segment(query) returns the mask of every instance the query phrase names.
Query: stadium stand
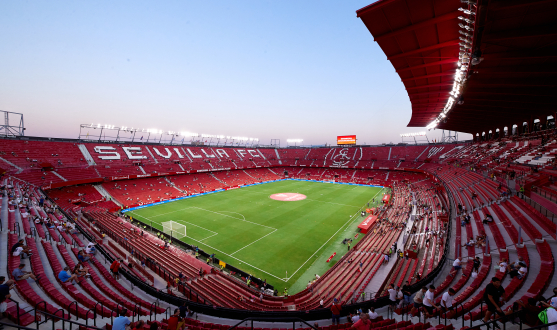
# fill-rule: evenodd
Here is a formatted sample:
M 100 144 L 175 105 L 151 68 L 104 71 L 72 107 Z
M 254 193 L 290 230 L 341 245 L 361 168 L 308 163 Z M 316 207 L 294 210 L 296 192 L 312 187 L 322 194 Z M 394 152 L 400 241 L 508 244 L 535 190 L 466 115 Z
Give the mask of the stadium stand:
M 487 308 L 481 305 L 483 292 L 491 277 L 500 277 L 506 289 L 504 309 L 512 308 L 511 300 L 541 296 L 551 283 L 554 269 L 553 246 L 547 240 L 555 240 L 555 224 L 542 213 L 538 205 L 520 195 L 511 197 L 511 168 L 516 171 L 517 183 L 533 183 L 529 187 L 532 194 L 543 191 L 534 184 L 546 175 L 543 185 L 546 196 L 552 193 L 550 163 L 540 165 L 537 172 L 514 169 L 510 160 L 505 167 L 500 164 L 508 151 L 516 159 L 532 150 L 515 150 L 509 147 L 514 142 L 502 141 L 495 148 L 484 143 L 443 146 L 451 151 L 441 157 L 438 153 L 425 157 L 429 147 L 404 148 L 380 147 L 353 148 L 347 155 L 351 163 L 344 168 L 335 167 L 332 158 L 343 150 L 334 148 L 279 150 L 281 165 L 275 152 L 263 148 L 260 153 L 271 160 L 261 169 L 235 155 L 235 169 L 182 174 L 170 162 L 165 172 L 162 164 L 131 164 L 127 161 L 111 160 L 110 168 L 136 169 L 120 180 L 74 185 L 82 179 L 98 179 L 97 171 L 101 173 L 107 169 L 106 160 L 94 165 L 79 164 L 81 157 L 67 157 L 75 165 L 87 169 L 76 179 L 58 182 L 65 185 L 58 188 L 32 180 L 28 183 L 14 167 L 6 180 L 14 198 L 25 197 L 33 205 L 28 209 L 6 203 L 8 228 L 19 229 L 28 237 L 24 240 L 30 249 L 42 251 L 31 257 L 31 269 L 36 274 L 46 274 L 45 268 L 51 269 L 49 275 L 40 278 L 37 284 L 17 282 L 17 291 L 31 305 L 48 298 L 41 308 L 52 315 L 61 306 L 70 315 L 83 319 L 94 317 L 86 313 L 101 301 L 104 308 L 97 311 L 97 317 L 115 315 L 118 305 L 143 316 L 149 315 L 152 303 L 136 296 L 113 279 L 108 269 L 94 256 L 88 263 L 91 280 L 82 280 L 76 285 L 61 283 L 55 275 L 66 266 L 75 267 L 80 248 L 85 246 L 84 238 L 44 223 L 37 224 L 31 220 L 67 221 L 65 213 L 89 236 L 99 239 L 110 256 L 134 261 L 137 270 L 124 266 L 129 273 L 152 285 L 156 282 L 154 276 L 171 283 L 182 273 L 188 281 L 170 289 L 172 293 L 201 304 L 254 311 L 288 311 L 288 307 L 280 297 L 265 296 L 262 301 L 250 299 L 258 290 L 217 271 L 176 247 L 163 253 L 160 248 L 165 243 L 142 228 L 112 213 L 119 208 L 152 203 L 194 194 L 280 179 L 285 177 L 321 181 L 332 181 L 391 186 L 395 197 L 392 206 L 379 210 L 380 222 L 339 262 L 310 287 L 288 298 L 297 310 L 319 310 L 321 299 L 326 308 L 336 299 L 343 304 L 351 304 L 366 296 L 366 288 L 383 265 L 383 257 L 404 232 L 409 237 L 402 248 L 403 258 L 397 258 L 397 251 L 390 251 L 397 260 L 373 299 L 388 298 L 384 290 L 392 283 L 398 288 L 407 281 L 413 284 L 428 276 L 444 258 L 450 196 L 454 197 L 454 205 L 463 207 L 457 213 L 455 239 L 451 243 L 463 262 L 462 272 L 448 272 L 435 291 L 436 302 L 449 287 L 456 291 L 454 303 L 460 306 L 456 312 L 441 313 L 440 317 L 479 320 Z M 508 277 L 508 272 L 494 271 L 493 266 L 520 256 L 534 274 L 521 279 Z M 416 199 L 416 219 L 408 226 L 408 205 Z M 481 264 L 476 276 L 472 277 L 473 259 L 480 256 Z M 152 169 L 151 177 L 132 177 L 140 169 Z M 369 169 L 358 168 L 359 155 L 368 161 Z M 32 313 L 21 310 L 24 322 L 33 322 Z M 39 199 L 43 198 L 41 187 L 51 200 L 39 207 Z M 203 171 L 205 166 L 183 163 L 183 169 L 198 168 Z M 58 294 L 33 296 L 33 292 L 51 292 L 55 286 Z M 30 158 L 40 158 L 32 153 L 34 140 L 27 143 Z M 8 234 L 9 245 L 14 245 L 18 234 Z M 11 258 L 9 272 L 13 272 L 19 260 Z M 409 313 L 409 307 L 396 308 L 397 314 Z M 482 222 L 489 213 L 495 220 L 486 225 Z M 216 286 L 221 288 L 219 296 L 207 289 Z M 404 257 L 407 251 L 417 252 L 415 258 Z M 14 304 L 10 304 L 9 317 L 14 318 Z M 439 179 L 445 184 L 451 195 L 445 194 Z M 539 260 L 544 266 L 534 266 L 530 260 Z M 471 215 L 471 221 L 460 224 L 467 215 Z M 117 295 L 130 300 L 114 300 Z M 53 211 L 55 205 L 65 212 Z M 69 142 L 65 150 L 76 146 Z M 39 237 L 39 244 L 29 237 Z M 199 277 L 200 266 L 205 272 Z M 93 153 L 94 146 L 86 148 Z M 27 171 L 45 171 L 31 168 Z M 519 228 L 523 236 L 519 239 Z
M 91 323 L 111 330 L 113 317 L 127 308 L 126 316 L 168 328 L 171 309 L 185 302 L 195 312 L 184 319 L 190 330 L 229 329 L 231 322 L 254 316 L 295 317 L 318 322 L 322 330 L 348 329 L 352 322 L 330 325 L 331 306 L 341 305 L 343 318 L 359 309 L 382 309 L 372 329 L 447 329 L 485 326 L 481 321 L 489 312 L 484 297 L 493 278 L 500 280 L 505 290 L 498 307 L 512 314 L 531 301 L 547 300 L 557 283 L 554 278 L 557 243 L 557 160 L 557 138 L 553 63 L 555 50 L 554 30 L 557 1 L 380 0 L 356 12 L 400 76 L 413 106 L 409 125 L 472 133 L 474 142 L 334 147 L 294 147 L 282 148 L 143 143 L 65 140 L 27 137 L 0 138 L 1 178 L 1 242 L 0 275 L 14 281 L 11 299 L 6 301 L 5 318 L 24 327 L 50 320 L 53 328 L 67 328 L 65 322 L 74 319 L 80 329 L 92 328 Z M 223 267 L 200 260 L 198 251 L 175 240 L 169 246 L 163 233 L 119 212 L 123 209 L 280 179 L 292 179 L 383 186 L 391 188 L 391 200 L 372 211 L 378 220 L 357 244 L 305 289 L 289 296 L 262 295 L 260 280 L 247 286 L 246 275 L 236 264 Z M 408 282 L 413 293 L 434 282 L 433 301 L 438 305 L 449 288 L 454 290 L 453 310 L 437 310 L 425 321 L 423 308 L 412 311 L 410 304 L 390 299 L 389 285 L 399 287 Z M 64 282 L 66 267 L 83 276 Z M 20 279 L 19 267 L 34 275 Z M 17 250 L 20 239 L 28 250 Z M 121 279 L 112 271 L 120 266 Z M 254 329 L 245 323 L 238 330 Z M 520 314 L 520 328 L 527 316 Z

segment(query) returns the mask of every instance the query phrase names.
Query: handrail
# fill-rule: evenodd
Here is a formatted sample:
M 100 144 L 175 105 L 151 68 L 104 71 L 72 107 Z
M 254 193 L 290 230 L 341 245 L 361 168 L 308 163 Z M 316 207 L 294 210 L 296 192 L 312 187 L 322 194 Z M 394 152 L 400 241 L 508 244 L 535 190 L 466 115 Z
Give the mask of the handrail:
M 16 321 L 19 326 L 19 324 L 21 318 L 20 313 L 19 302 L 15 300 L 11 299 L 13 298 L 7 298 L 16 304 L 16 309 L 17 321 Z M 26 313 L 28 313 L 27 311 Z
M 45 321 L 41 321 L 37 320 L 35 322 L 37 326 L 37 330 L 39 325 L 47 322 L 52 319 L 54 329 L 54 323 L 58 322 L 58 320 L 62 320 L 62 329 L 65 329 L 65 324 L 66 322 L 70 323 L 70 326 L 75 325 L 79 326 L 77 327 L 83 326 L 89 329 L 100 330 L 104 330 L 103 328 L 99 328 L 95 326 L 89 326 L 86 324 L 80 323 L 75 321 L 71 321 L 71 319 L 66 319 L 65 316 L 66 315 L 63 309 L 59 309 L 53 314 L 48 313 L 44 311 L 39 312 L 46 316 Z M 31 329 L 25 327 L 19 326 L 14 326 L 19 329 Z M 62 313 L 62 317 L 56 315 L 60 310 Z M 6 324 L 13 327 L 15 327 L 11 324 Z M 0 322 L 0 324 L 5 324 L 3 323 Z
M 17 235 L 20 236 L 20 227 L 18 222 L 16 221 L 14 224 L 14 232 L 18 231 L 17 232 Z
M 74 303 L 75 305 L 75 312 L 76 320 L 80 319 L 79 318 L 79 314 L 78 310 L 79 306 L 78 305 L 77 300 L 75 300 L 69 304 L 67 308 L 68 312 L 69 316 L 70 314 L 70 320 L 71 318 L 71 308 Z
M 157 306 L 159 302 L 158 301 L 158 300 L 154 302 L 150 305 L 149 312 L 149 320 L 152 321 L 152 318 L 153 312 L 154 310 L 155 318 L 155 322 L 156 320 L 156 311 L 158 306 Z
M 499 321 L 504 324 L 503 325 L 503 329 L 506 329 L 506 320 L 511 319 L 515 318 L 513 317 L 518 317 L 520 321 L 519 325 L 521 330 L 522 330 L 522 315 L 524 312 L 524 310 L 520 310 L 507 315 L 505 315 L 494 320 L 489 321 L 484 323 L 480 325 L 472 326 L 472 318 L 470 314 L 470 321 L 471 327 L 470 325 L 469 330 L 476 329 L 480 330 L 482 326 L 488 326 L 488 330 L 491 324 L 495 325 Z M 556 322 L 549 324 L 545 324 L 542 326 L 534 327 L 529 329 L 537 329 L 542 327 L 546 327 L 550 325 L 557 324 L 557 322 Z
M 278 317 L 248 317 L 229 328 L 228 330 L 232 330 L 234 329 L 241 324 L 248 321 L 251 321 L 251 329 L 253 330 L 253 321 L 268 322 L 292 322 L 293 324 L 293 329 L 295 329 L 295 322 L 298 322 L 306 324 L 306 325 L 315 330 L 319 330 L 316 327 L 308 323 L 304 320 L 300 318 L 296 317 L 276 318 Z

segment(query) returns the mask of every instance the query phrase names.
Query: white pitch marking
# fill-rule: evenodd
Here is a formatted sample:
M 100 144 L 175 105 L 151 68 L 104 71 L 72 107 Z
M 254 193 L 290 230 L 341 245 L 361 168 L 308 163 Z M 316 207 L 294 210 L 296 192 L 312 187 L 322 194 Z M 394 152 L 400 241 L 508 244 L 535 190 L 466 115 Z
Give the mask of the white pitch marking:
M 257 223 L 253 222 L 243 219 L 237 218 L 232 216 L 217 212 L 208 210 L 202 208 L 196 207 L 192 207 L 190 208 L 194 208 L 209 212 L 232 218 L 246 222 L 253 224 L 271 229 L 276 230 L 276 228 L 271 227 Z M 227 212 L 226 210 L 225 212 Z
M 231 254 L 229 255 L 232 255 L 236 253 L 253 244 L 269 235 L 275 232 L 276 231 L 278 230 L 276 228 L 275 230 L 267 234 L 251 243 L 234 252 Z
M 218 233 L 203 227 L 197 225 L 184 220 L 176 220 L 178 223 L 178 221 L 190 224 L 191 225 L 201 228 L 205 230 L 213 233 L 213 235 L 211 235 L 200 240 L 201 241 L 205 240 L 214 236 L 218 235 Z M 186 235 L 186 237 L 190 237 L 188 236 Z

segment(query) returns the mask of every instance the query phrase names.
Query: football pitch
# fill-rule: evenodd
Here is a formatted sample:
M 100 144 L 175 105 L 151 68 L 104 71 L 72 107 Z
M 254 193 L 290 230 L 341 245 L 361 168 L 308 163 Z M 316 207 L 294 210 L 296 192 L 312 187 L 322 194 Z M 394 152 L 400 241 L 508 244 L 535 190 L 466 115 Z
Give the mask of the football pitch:
M 355 237 L 362 219 L 360 212 L 367 207 L 368 201 L 371 206 L 381 200 L 383 188 L 373 187 L 315 182 L 287 180 L 251 186 L 166 203 L 126 212 L 136 219 L 162 230 L 161 222 L 173 221 L 185 225 L 187 236 L 182 239 L 186 243 L 197 246 L 209 254 L 214 253 L 217 258 L 257 277 L 265 279 L 281 293 L 287 287 L 291 295 L 304 289 L 309 281 L 313 279 L 316 273 L 321 275 L 347 252 L 347 246 L 342 244 L 343 238 L 353 238 L 352 247 L 364 236 Z M 270 194 L 297 193 L 307 196 L 304 200 L 290 201 L 282 201 L 271 199 Z M 334 252 L 338 253 L 330 263 L 325 262 Z

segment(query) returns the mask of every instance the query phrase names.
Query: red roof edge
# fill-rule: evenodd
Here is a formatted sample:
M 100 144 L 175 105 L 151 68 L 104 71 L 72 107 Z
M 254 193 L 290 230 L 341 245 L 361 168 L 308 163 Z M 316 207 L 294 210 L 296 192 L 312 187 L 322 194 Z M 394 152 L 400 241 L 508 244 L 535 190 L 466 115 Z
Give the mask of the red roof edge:
M 387 4 L 393 1 L 394 0 L 379 0 L 375 2 L 360 9 L 356 11 L 357 15 L 357 17 L 361 17 L 361 15 L 365 13 L 367 10 L 378 7 L 382 7 L 382 6 Z

